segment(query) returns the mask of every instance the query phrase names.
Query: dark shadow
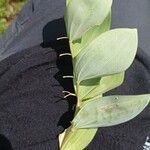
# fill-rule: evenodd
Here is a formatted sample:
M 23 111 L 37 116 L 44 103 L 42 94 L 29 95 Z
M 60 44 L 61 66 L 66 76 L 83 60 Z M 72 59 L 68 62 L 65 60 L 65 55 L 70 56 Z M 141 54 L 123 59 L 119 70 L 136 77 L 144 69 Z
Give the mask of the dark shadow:
M 9 141 L 6 137 L 0 134 L 0 150 L 13 150 L 13 149 L 10 142 Z
M 46 24 L 43 30 L 43 42 L 44 44 L 48 43 L 47 44 L 51 41 L 55 41 L 58 37 L 61 37 L 66 36 L 66 33 L 64 19 L 62 18 L 58 19 L 57 19 L 50 22 Z
M 63 79 L 62 76 L 71 75 L 71 76 L 73 75 L 73 71 L 72 60 L 70 56 L 67 56 L 59 57 L 60 54 L 65 53 L 70 53 L 69 42 L 67 39 L 60 40 L 56 40 L 57 38 L 66 36 L 65 25 L 64 21 L 61 17 L 60 19 L 58 19 L 48 23 L 44 28 L 43 31 L 43 40 L 42 47 L 46 48 L 49 47 L 53 48 L 56 52 L 58 57 L 57 64 L 57 66 L 59 70 L 59 72 L 54 76 L 55 78 L 60 84 L 64 89 L 66 91 L 68 91 L 74 93 L 73 80 L 74 79 L 66 78 L 68 79 Z M 75 109 L 76 101 L 76 97 L 68 97 L 67 100 L 69 108 L 68 109 L 66 113 L 62 114 L 62 115 L 58 123 L 58 126 L 62 126 L 63 128 L 67 128 L 70 126 L 70 122 L 73 118 L 74 113 Z

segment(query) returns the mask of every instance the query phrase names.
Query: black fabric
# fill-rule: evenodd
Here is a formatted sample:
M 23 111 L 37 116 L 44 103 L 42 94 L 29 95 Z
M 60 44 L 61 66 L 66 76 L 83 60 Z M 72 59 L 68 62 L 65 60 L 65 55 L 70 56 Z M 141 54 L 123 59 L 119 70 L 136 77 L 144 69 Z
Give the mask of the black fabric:
M 8 138 L 12 145 L 14 149 L 23 149 L 27 147 L 28 150 L 31 145 L 36 145 L 36 150 L 39 149 L 40 150 L 44 147 L 43 149 L 50 149 L 48 148 L 58 149 L 57 136 L 63 129 L 69 126 L 69 116 L 67 111 L 72 110 L 74 100 L 70 101 L 62 98 L 64 95 L 62 93 L 63 90 L 69 90 L 73 89 L 72 85 L 72 81 L 65 81 L 62 77 L 67 69 L 67 73 L 72 73 L 70 59 L 58 59 L 59 53 L 60 53 L 62 48 L 68 50 L 67 41 L 65 45 L 61 42 L 52 42 L 52 48 L 44 48 L 40 45 L 29 49 L 24 50 L 20 53 L 18 53 L 2 61 L 0 66 L 1 70 L 0 87 L 0 133 Z M 47 147 L 42 146 L 43 143 L 49 143 L 44 145 Z M 73 112 L 70 113 L 73 115 Z M 56 51 L 60 50 L 59 52 Z
M 31 0 L 24 8 L 15 22 L 11 25 L 6 34 L 0 41 L 0 96 L 0 150 L 58 150 L 58 134 L 70 125 L 70 120 L 72 119 L 76 101 L 76 99 L 72 97 L 66 100 L 62 91 L 67 89 L 73 93 L 72 80 L 62 78 L 63 75 L 72 75 L 72 66 L 70 56 L 63 57 L 59 57 L 60 53 L 69 52 L 68 40 L 56 41 L 56 37 L 65 36 L 65 28 L 63 18 L 62 20 L 65 3 L 63 0 L 56 1 L 52 0 Z M 126 72 L 125 81 L 121 86 L 106 94 L 143 94 L 150 93 L 150 53 L 148 45 L 149 40 L 144 38 L 149 37 L 148 22 L 150 26 L 150 22 L 148 20 L 147 13 L 149 1 L 131 0 L 115 0 L 113 7 L 113 24 L 112 28 L 117 27 L 138 27 L 140 35 L 140 39 L 138 51 L 136 58 L 130 69 Z M 147 137 L 150 136 L 150 106 L 148 106 L 142 113 L 132 120 L 123 124 L 111 127 L 103 128 L 99 129 L 93 141 L 88 146 L 86 149 L 91 150 L 142 150 Z M 141 9 L 141 14 L 135 6 L 139 6 Z M 141 15 L 138 18 L 138 12 Z

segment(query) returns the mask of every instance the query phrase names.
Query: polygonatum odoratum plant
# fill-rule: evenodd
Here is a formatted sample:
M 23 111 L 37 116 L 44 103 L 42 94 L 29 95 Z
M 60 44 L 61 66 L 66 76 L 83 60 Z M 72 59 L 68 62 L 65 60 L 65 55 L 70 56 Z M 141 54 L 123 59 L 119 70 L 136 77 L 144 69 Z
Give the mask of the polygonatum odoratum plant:
M 112 126 L 124 123 L 132 119 L 142 112 L 149 103 L 150 99 L 150 94 L 137 95 L 128 95 L 124 96 L 122 95 L 104 96 L 104 92 L 105 93 L 119 86 L 123 83 L 125 72 L 131 65 L 135 57 L 138 45 L 138 38 L 137 29 L 121 28 L 114 29 L 110 29 L 111 23 L 111 14 L 112 0 L 67 0 L 66 4 L 65 19 L 66 28 L 70 46 L 73 66 L 73 79 L 75 94 L 77 98 L 77 102 L 76 111 L 70 127 L 60 136 L 60 150 L 81 150 L 85 148 L 92 140 L 97 132 L 98 128 Z

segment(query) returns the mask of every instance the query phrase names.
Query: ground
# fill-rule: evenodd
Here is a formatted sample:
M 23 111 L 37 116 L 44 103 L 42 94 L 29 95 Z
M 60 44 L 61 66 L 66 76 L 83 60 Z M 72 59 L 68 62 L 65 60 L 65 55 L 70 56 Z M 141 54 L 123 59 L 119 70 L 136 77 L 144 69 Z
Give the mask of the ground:
M 0 0 L 0 35 L 3 34 L 9 25 L 15 18 L 19 11 L 20 11 L 24 4 L 27 0 Z

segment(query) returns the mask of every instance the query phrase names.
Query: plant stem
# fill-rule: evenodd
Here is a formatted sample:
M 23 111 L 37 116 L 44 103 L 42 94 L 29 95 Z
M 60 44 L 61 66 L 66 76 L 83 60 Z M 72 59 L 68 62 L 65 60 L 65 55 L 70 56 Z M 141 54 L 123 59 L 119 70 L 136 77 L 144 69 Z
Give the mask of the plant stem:
M 63 132 L 59 138 L 60 144 L 59 142 L 60 146 L 60 150 L 63 143 L 64 144 L 65 141 L 69 138 L 71 137 L 68 137 L 69 133 L 70 132 L 74 132 L 73 125 L 72 125 L 67 129 L 66 129 L 64 133 Z M 78 80 L 76 83 L 76 90 L 77 104 L 76 108 L 75 115 L 77 114 L 80 108 L 81 103 L 80 102 L 79 97 L 78 99 L 79 87 L 80 82 Z

